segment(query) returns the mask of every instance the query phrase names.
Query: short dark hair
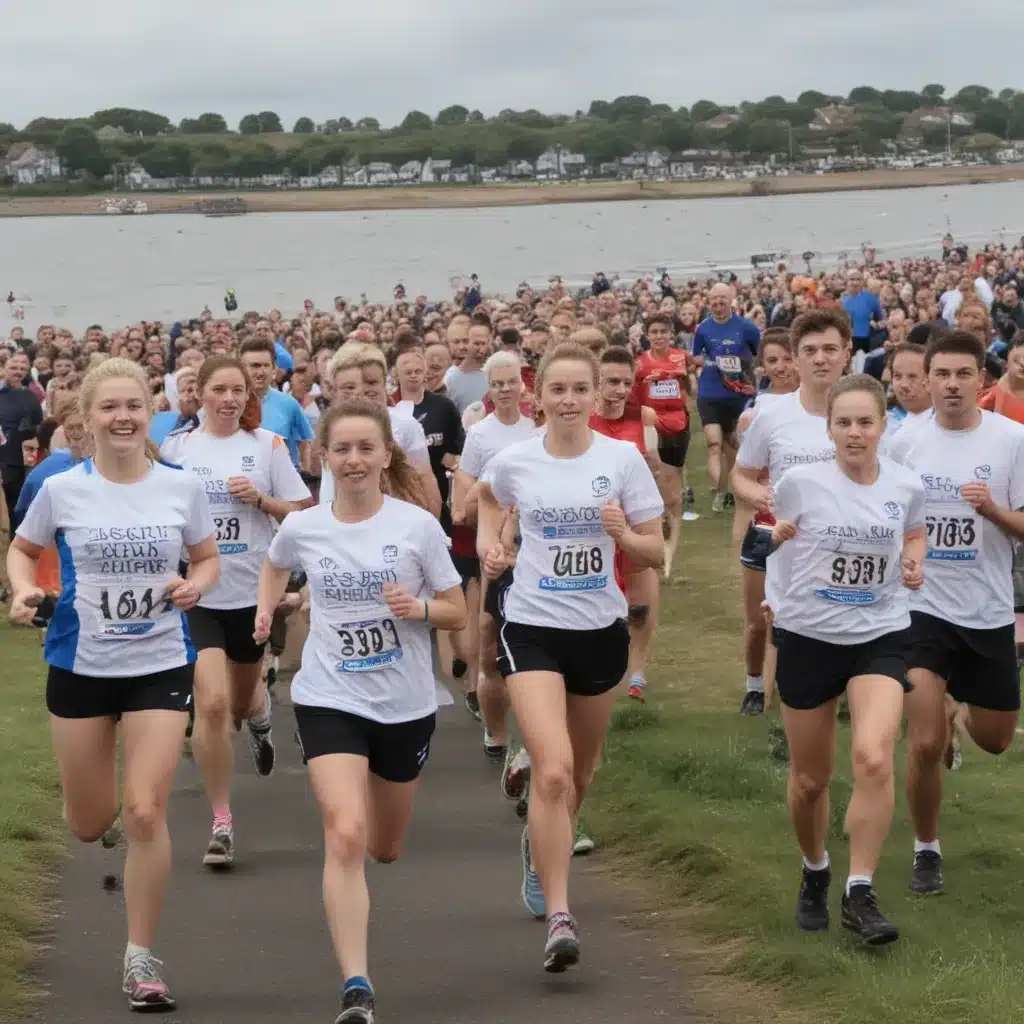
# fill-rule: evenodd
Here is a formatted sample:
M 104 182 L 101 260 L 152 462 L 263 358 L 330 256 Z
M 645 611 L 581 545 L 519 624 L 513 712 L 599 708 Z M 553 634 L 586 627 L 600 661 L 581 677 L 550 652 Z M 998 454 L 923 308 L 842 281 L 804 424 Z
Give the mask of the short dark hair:
M 932 321 L 914 325 L 908 333 L 907 341 L 921 346 L 925 346 L 935 337 L 942 333 L 947 329 L 943 323 Z
M 514 345 L 519 346 L 522 342 L 522 336 L 518 329 L 513 327 L 504 329 L 500 333 L 500 340 L 502 345 Z
M 852 330 L 850 318 L 842 308 L 811 308 L 796 317 L 790 329 L 791 341 L 795 352 L 804 336 L 816 333 L 822 333 L 833 328 L 839 333 L 845 345 L 852 344 Z
M 984 369 L 985 363 L 985 349 L 981 341 L 972 333 L 960 330 L 949 330 L 938 334 L 929 341 L 925 349 L 925 367 L 926 373 L 930 371 L 934 356 L 941 354 L 958 354 L 971 356 L 975 360 L 978 370 Z
M 250 352 L 265 352 L 270 355 L 272 363 L 276 366 L 276 350 L 273 343 L 263 338 L 251 338 L 242 342 L 239 348 L 239 357 Z
M 895 360 L 899 354 L 914 354 L 924 357 L 926 349 L 924 345 L 914 343 L 907 341 L 896 345 L 887 353 L 886 360 L 886 366 L 890 368 L 894 365 Z
M 600 365 L 612 364 L 623 365 L 627 365 L 633 370 L 635 370 L 635 359 L 631 351 L 623 346 L 613 344 L 604 350 L 599 359 Z
M 649 331 L 650 327 L 656 324 L 663 324 L 671 333 L 675 334 L 675 324 L 674 320 L 669 314 L 661 312 L 655 312 L 645 318 L 644 325 L 645 331 Z
M 1024 347 L 1024 328 L 1019 328 L 1014 334 L 1008 344 L 1007 352 L 1011 351 L 1017 348 Z
M 763 367 L 763 354 L 767 346 L 774 345 L 783 348 L 792 355 L 793 351 L 793 346 L 789 329 L 778 327 L 769 327 L 763 334 L 758 354 L 758 361 Z
M 470 319 L 470 327 L 478 326 L 482 327 L 486 327 L 489 331 L 493 333 L 493 323 L 490 317 L 487 313 L 478 311 L 473 314 Z

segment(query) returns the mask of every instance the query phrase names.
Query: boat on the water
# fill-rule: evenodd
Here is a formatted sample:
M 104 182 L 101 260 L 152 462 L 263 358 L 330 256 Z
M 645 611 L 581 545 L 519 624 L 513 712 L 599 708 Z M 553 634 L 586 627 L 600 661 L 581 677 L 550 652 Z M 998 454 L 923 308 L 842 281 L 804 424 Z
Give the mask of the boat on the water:
M 245 199 L 238 197 L 226 197 L 228 198 L 205 199 L 196 204 L 196 211 L 208 217 L 240 216 L 248 213 L 248 205 Z

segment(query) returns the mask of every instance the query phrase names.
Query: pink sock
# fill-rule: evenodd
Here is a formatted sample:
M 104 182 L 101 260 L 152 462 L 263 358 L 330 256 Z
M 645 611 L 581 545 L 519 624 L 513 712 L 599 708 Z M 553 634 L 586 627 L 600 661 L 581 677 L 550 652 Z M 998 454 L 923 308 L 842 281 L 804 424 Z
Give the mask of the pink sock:
M 226 826 L 230 828 L 232 824 L 232 817 L 229 805 L 219 809 L 214 809 L 213 814 L 213 820 L 214 826 L 221 825 Z

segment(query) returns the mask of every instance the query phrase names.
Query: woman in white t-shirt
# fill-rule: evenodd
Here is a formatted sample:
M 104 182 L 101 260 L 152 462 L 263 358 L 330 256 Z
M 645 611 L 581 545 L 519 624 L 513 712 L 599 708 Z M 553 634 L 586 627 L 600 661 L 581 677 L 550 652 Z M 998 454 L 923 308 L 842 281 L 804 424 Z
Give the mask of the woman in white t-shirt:
M 233 729 L 247 721 L 249 743 L 258 774 L 265 777 L 273 771 L 275 753 L 272 739 L 269 697 L 254 700 L 261 676 L 264 647 L 253 642 L 254 600 L 260 570 L 279 522 L 311 499 L 310 492 L 300 478 L 282 438 L 259 427 L 260 403 L 243 366 L 235 357 L 221 355 L 208 358 L 200 369 L 197 386 L 204 416 L 200 427 L 169 435 L 162 448 L 163 457 L 196 476 L 203 484 L 214 520 L 221 559 L 220 581 L 189 614 L 189 630 L 198 655 L 195 684 L 195 723 L 191 747 L 213 811 L 212 834 L 202 863 L 216 869 L 232 865 L 235 851 L 230 801 Z
M 418 477 L 427 501 L 427 509 L 438 518 L 442 512 L 440 492 L 432 470 L 426 436 L 420 423 L 406 411 L 388 408 L 386 358 L 379 348 L 360 342 L 348 342 L 339 349 L 328 365 L 327 374 L 333 389 L 333 402 L 338 403 L 347 399 L 361 397 L 385 409 L 390 417 L 392 433 L 396 444 L 403 451 Z M 322 478 L 319 499 L 320 504 L 330 504 L 334 498 L 334 481 L 330 474 L 325 472 Z
M 902 719 L 910 643 L 910 591 L 922 587 L 926 543 L 924 486 L 916 473 L 877 454 L 885 426 L 885 393 L 870 375 L 854 375 L 842 379 L 829 390 L 826 412 L 829 435 L 835 443 L 835 460 L 792 467 L 775 487 L 773 544 L 780 545 L 768 558 L 782 580 L 773 604 L 778 688 L 790 754 L 787 806 L 803 857 L 803 873 L 796 913 L 797 926 L 806 931 L 824 930 L 829 924 L 828 894 L 831 872 L 827 849 L 829 786 L 834 766 L 838 698 L 847 693 L 852 725 L 853 791 L 845 820 L 850 840 L 850 872 L 842 899 L 842 924 L 869 945 L 882 945 L 898 939 L 899 931 L 881 912 L 871 884 L 894 807 L 894 749 Z
M 534 917 L 548 917 L 545 970 L 558 973 L 578 962 L 580 954 L 576 926 L 568 907 L 568 879 L 576 816 L 599 762 L 617 686 L 627 672 L 629 647 L 626 600 L 615 579 L 614 560 L 617 545 L 638 567 L 659 567 L 665 554 L 660 524 L 664 506 L 655 479 L 636 446 L 595 433 L 588 425 L 598 389 L 599 367 L 592 353 L 576 344 L 562 344 L 547 352 L 536 373 L 536 393 L 545 417 L 546 432 L 508 447 L 493 459 L 479 485 L 478 551 L 486 578 L 498 579 L 510 562 L 510 553 L 500 539 L 506 508 L 517 508 L 522 535 L 499 637 L 499 664 L 532 765 L 528 826 L 522 835 L 523 902 Z
M 95 454 L 90 459 L 46 480 L 29 507 L 8 552 L 7 564 L 13 591 L 11 620 L 30 626 L 44 594 L 35 584 L 37 558 L 56 542 L 64 585 L 46 634 L 45 658 L 49 666 L 46 696 L 69 828 L 81 841 L 96 842 L 117 817 L 117 732 L 119 720 L 123 731 L 123 823 L 128 842 L 124 884 L 128 931 L 122 986 L 132 1010 L 173 1009 L 175 1005 L 151 951 L 170 871 L 171 856 L 166 809 L 187 726 L 195 656 L 184 614 L 217 582 L 219 561 L 214 526 L 201 483 L 194 476 L 157 462 L 158 452 L 148 439 L 152 400 L 145 375 L 137 363 L 115 358 L 103 362 L 87 374 L 79 397 Z M 185 579 L 178 572 L 183 553 L 191 566 Z
M 418 778 L 428 756 L 437 706 L 432 662 L 431 629 L 456 630 L 465 624 L 465 603 L 441 525 L 424 507 L 420 478 L 393 440 L 388 412 L 378 404 L 358 399 L 340 403 L 324 413 L 320 427 L 321 456 L 336 485 L 333 501 L 288 516 L 271 546 L 260 580 L 255 640 L 262 642 L 269 633 L 272 612 L 284 593 L 290 570 L 301 569 L 309 579 L 310 629 L 291 691 L 303 755 L 323 818 L 325 841 L 324 904 L 344 979 L 341 1023 L 372 1024 L 373 990 L 368 978 L 367 931 L 369 905 L 364 866 L 367 851 L 376 861 L 392 863 L 401 852 L 411 816 Z

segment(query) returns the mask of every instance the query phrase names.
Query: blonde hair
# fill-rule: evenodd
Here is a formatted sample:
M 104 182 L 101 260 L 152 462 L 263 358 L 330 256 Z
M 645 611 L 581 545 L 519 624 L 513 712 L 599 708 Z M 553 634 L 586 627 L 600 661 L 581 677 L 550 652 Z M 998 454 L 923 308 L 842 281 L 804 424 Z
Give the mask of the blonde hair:
M 83 380 L 79 393 L 80 408 L 84 419 L 88 422 L 98 387 L 105 382 L 112 380 L 131 380 L 137 384 L 142 394 L 147 417 L 150 421 L 153 413 L 153 402 L 147 377 L 140 365 L 129 359 L 118 357 L 111 357 L 92 367 Z M 153 461 L 160 461 L 160 452 L 158 446 L 147 437 L 145 447 L 147 457 Z
M 334 355 L 328 364 L 326 376 L 332 382 L 339 372 L 352 369 L 362 369 L 369 366 L 375 365 L 379 366 L 386 380 L 388 371 L 386 356 L 379 348 L 373 345 L 357 341 L 349 341 L 344 344 Z
M 835 401 L 843 395 L 858 392 L 869 395 L 875 401 L 880 417 L 886 416 L 886 396 L 884 388 L 873 376 L 862 374 L 850 374 L 840 378 L 830 387 L 826 400 L 826 423 L 831 424 Z
M 489 384 L 493 372 L 500 369 L 513 369 L 521 374 L 522 364 L 518 356 L 511 352 L 499 351 L 489 356 L 483 365 L 482 370 Z
M 551 366 L 559 362 L 571 361 L 584 363 L 590 368 L 593 382 L 595 389 L 599 384 L 600 372 L 598 360 L 591 350 L 571 341 L 561 343 L 546 351 L 540 362 L 536 372 L 535 381 L 535 388 L 538 398 L 542 393 L 544 377 Z

